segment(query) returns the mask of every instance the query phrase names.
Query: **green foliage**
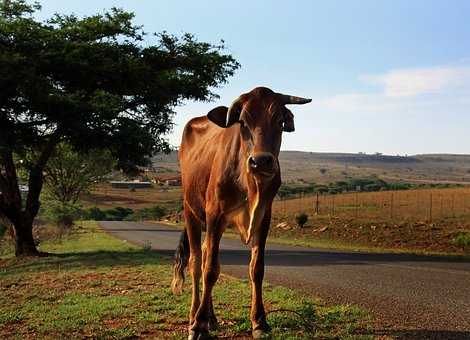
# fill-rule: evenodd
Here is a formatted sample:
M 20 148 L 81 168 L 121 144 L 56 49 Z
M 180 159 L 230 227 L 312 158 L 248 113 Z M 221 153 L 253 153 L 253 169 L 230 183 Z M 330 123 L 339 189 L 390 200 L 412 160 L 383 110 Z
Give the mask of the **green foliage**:
M 163 207 L 157 205 L 149 208 L 145 208 L 135 211 L 129 208 L 118 207 L 109 209 L 101 209 L 97 207 L 94 207 L 82 210 L 80 215 L 82 220 L 109 221 L 117 221 L 154 220 L 158 220 L 167 215 L 167 210 Z
M 81 212 L 81 218 L 84 220 L 88 220 L 101 221 L 106 220 L 106 214 L 104 211 L 97 207 L 91 207 L 93 208 L 86 209 Z
M 145 208 L 140 210 L 134 214 L 134 219 L 139 220 L 158 220 L 162 218 L 163 216 L 167 215 L 167 210 L 163 207 L 157 205 L 150 208 Z
M 133 214 L 133 210 L 129 208 L 117 207 L 115 208 L 109 209 L 105 211 L 106 216 L 106 220 L 117 221 L 121 221 L 125 219 L 127 217 Z
M 301 212 L 295 216 L 295 220 L 297 224 L 298 227 L 302 228 L 307 223 L 308 219 L 308 214 L 304 213 L 306 212 Z
M 93 207 L 88 209 L 82 210 L 81 215 L 81 219 L 85 220 L 106 221 L 106 220 L 113 221 L 121 221 L 127 219 L 134 213 L 132 209 L 128 208 L 119 207 L 108 209 L 101 209 L 97 207 Z
M 166 33 L 156 34 L 156 44 L 149 40 L 144 43 L 145 34 L 142 27 L 133 22 L 134 14 L 117 8 L 98 14 L 79 18 L 74 15 L 57 14 L 43 21 L 36 12 L 41 8 L 38 4 L 30 5 L 25 0 L 0 0 L 0 168 L 6 180 L 0 181 L 0 210 L 12 221 L 25 221 L 30 225 L 40 209 L 39 199 L 42 189 L 45 166 L 59 143 L 67 143 L 75 151 L 85 154 L 91 150 L 107 149 L 119 168 L 127 172 L 136 172 L 139 165 L 148 165 L 152 155 L 159 151 L 169 151 L 169 145 L 166 137 L 173 125 L 174 107 L 186 100 L 208 101 L 217 97 L 213 89 L 226 82 L 239 66 L 231 55 L 223 53 L 223 42 L 215 45 L 199 41 L 189 33 L 179 38 Z M 26 201 L 19 196 L 17 166 L 20 162 L 30 189 Z M 18 255 L 35 246 L 18 248 Z M 14 228 L 24 228 L 20 222 Z
M 65 139 L 71 144 L 81 149 L 106 148 L 110 149 L 122 168 L 132 169 L 134 165 L 145 165 L 152 153 L 168 149 L 168 144 L 162 136 L 171 130 L 174 106 L 186 99 L 207 100 L 218 97 L 210 89 L 226 81 L 240 65 L 231 56 L 221 53 L 224 44 L 215 45 L 197 41 L 190 33 L 178 38 L 166 33 L 158 34 L 158 43 L 150 46 L 142 43 L 146 35 L 142 27 L 133 23 L 134 14 L 114 8 L 105 13 L 80 18 L 74 15 L 57 14 L 44 22 L 31 15 L 40 7 L 27 5 L 26 1 L 4 0 L 0 3 L 0 89 L 0 121 L 5 130 L 0 139 L 0 146 L 21 153 L 29 149 L 36 150 L 52 139 Z
M 461 232 L 453 239 L 453 243 L 456 245 L 461 247 L 465 249 L 468 248 L 470 248 L 470 233 L 466 232 Z
M 88 191 L 94 183 L 103 180 L 104 176 L 110 172 L 115 164 L 111 155 L 107 150 L 94 149 L 87 152 L 77 152 L 68 144 L 64 143 L 60 143 L 56 148 L 55 152 L 49 160 L 45 168 L 45 189 L 49 197 L 64 204 L 70 203 L 75 204 L 78 200 L 81 194 Z
M 315 192 L 316 188 L 315 184 L 282 184 L 278 192 L 279 198 L 283 199 L 300 195 L 302 193 L 306 194 Z
M 44 204 L 43 212 L 43 216 L 49 221 L 55 224 L 60 227 L 65 228 L 70 228 L 75 220 L 79 218 L 80 214 L 80 205 L 75 203 L 67 202 L 61 202 L 53 200 L 47 200 Z

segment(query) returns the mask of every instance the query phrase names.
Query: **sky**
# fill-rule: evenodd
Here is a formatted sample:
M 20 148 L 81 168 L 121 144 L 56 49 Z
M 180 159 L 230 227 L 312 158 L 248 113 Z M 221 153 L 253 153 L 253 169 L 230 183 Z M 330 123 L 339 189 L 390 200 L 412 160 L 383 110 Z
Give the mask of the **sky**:
M 426 153 L 470 153 L 470 24 L 470 0 L 381 0 L 326 0 L 322 1 L 304 0 L 289 1 L 269 0 L 197 0 L 140 1 L 120 0 L 43 0 L 40 17 L 46 18 L 55 12 L 83 15 L 93 14 L 114 6 L 136 13 L 135 22 L 143 25 L 146 32 L 192 33 L 201 41 L 216 43 L 223 39 L 227 47 L 226 52 L 232 54 L 242 66 L 226 84 L 214 90 L 221 98 L 209 103 L 186 102 L 176 110 L 174 130 L 168 137 L 172 145 L 179 146 L 183 125 L 192 117 L 204 115 L 217 105 L 229 105 L 237 97 L 257 86 L 267 86 L 275 91 L 314 99 L 310 104 L 290 107 L 295 116 L 296 132 L 284 134 L 282 149 L 318 152 L 358 152 L 408 155 Z

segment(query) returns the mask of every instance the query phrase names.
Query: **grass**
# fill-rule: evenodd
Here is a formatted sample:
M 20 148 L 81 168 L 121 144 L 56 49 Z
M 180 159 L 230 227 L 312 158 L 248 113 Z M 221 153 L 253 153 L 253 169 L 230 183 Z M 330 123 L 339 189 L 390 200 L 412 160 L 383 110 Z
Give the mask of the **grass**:
M 186 336 L 188 310 L 190 301 L 189 286 L 181 296 L 175 296 L 170 293 L 171 261 L 153 252 L 121 241 L 101 231 L 95 223 L 88 222 L 80 225 L 70 234 L 60 240 L 41 242 L 41 250 L 56 254 L 45 258 L 26 259 L 6 258 L 0 261 L 0 338 L 42 339 L 73 338 L 119 339 L 140 338 L 182 338 Z M 365 312 L 352 306 L 325 306 L 319 301 L 282 287 L 274 287 L 266 284 L 264 290 L 267 310 L 272 312 L 268 314 L 268 320 L 273 328 L 272 334 L 275 339 L 331 338 L 371 338 L 367 334 L 368 317 Z M 250 335 L 249 310 L 249 287 L 247 281 L 221 275 L 214 292 L 214 305 L 221 327 L 213 334 L 222 338 L 245 338 Z

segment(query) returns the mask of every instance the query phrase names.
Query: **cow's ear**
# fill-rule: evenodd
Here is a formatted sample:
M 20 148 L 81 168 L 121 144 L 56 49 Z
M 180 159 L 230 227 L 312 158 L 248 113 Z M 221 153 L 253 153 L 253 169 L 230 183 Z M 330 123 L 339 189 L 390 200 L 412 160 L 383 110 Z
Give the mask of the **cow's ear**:
M 220 106 L 211 110 L 207 115 L 208 119 L 220 127 L 224 128 L 228 126 L 226 126 L 227 117 L 228 107 L 224 106 Z
M 290 110 L 286 110 L 284 114 L 284 118 L 282 130 L 286 132 L 291 132 L 295 131 L 294 118 L 294 116 Z

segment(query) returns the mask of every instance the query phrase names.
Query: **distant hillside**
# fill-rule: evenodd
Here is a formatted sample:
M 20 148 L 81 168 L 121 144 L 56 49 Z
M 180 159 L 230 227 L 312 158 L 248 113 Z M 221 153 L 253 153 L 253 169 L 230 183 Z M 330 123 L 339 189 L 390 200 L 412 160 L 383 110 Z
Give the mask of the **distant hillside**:
M 382 179 L 389 182 L 440 183 L 451 183 L 470 184 L 470 155 L 432 154 L 405 156 L 395 156 L 378 154 L 326 153 L 291 151 L 280 151 L 280 161 L 283 181 L 292 183 L 305 182 L 328 183 L 354 177 L 377 176 Z M 158 172 L 172 172 L 179 171 L 177 152 L 173 152 L 167 155 L 156 155 L 152 161 Z

